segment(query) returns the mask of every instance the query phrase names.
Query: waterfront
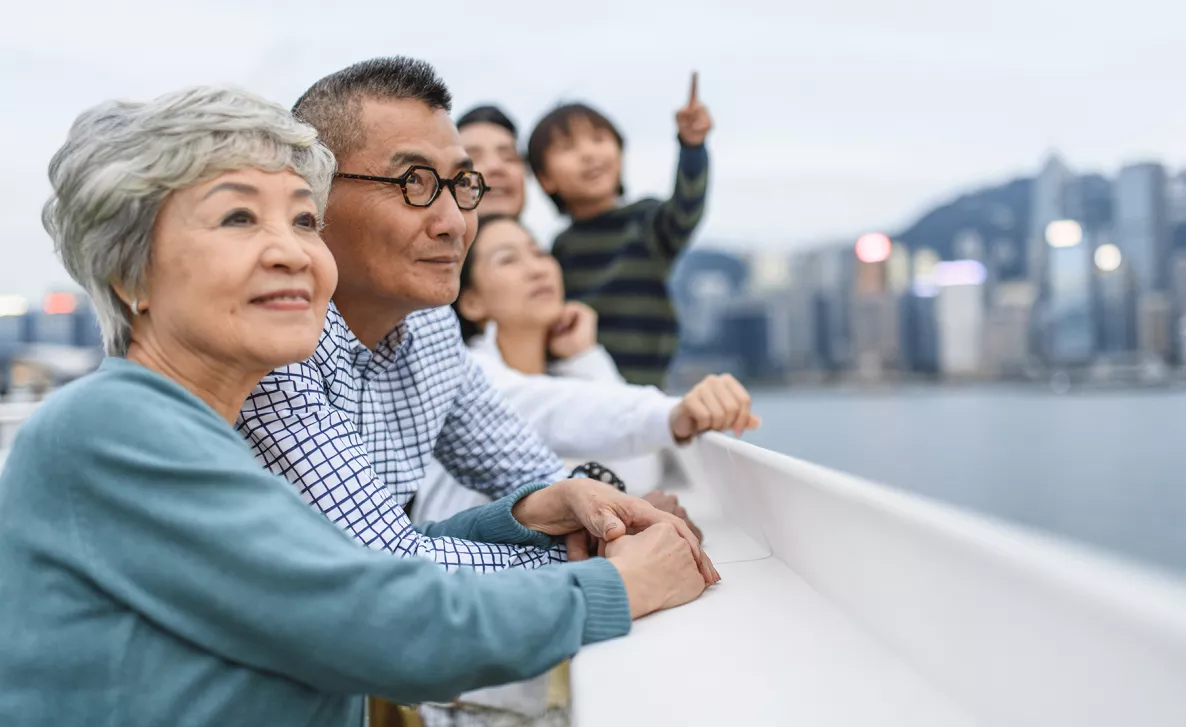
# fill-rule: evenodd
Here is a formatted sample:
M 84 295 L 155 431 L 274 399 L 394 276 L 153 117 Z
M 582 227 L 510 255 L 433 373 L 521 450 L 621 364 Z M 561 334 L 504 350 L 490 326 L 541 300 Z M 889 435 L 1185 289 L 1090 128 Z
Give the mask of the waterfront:
M 758 445 L 916 493 L 1090 544 L 1186 576 L 1186 451 L 1179 430 L 1186 393 L 1165 390 L 1093 392 L 1059 396 L 1030 387 L 985 386 L 954 389 L 921 387 L 879 392 L 859 390 L 765 391 L 755 396 L 755 409 L 764 419 L 762 428 L 745 439 Z

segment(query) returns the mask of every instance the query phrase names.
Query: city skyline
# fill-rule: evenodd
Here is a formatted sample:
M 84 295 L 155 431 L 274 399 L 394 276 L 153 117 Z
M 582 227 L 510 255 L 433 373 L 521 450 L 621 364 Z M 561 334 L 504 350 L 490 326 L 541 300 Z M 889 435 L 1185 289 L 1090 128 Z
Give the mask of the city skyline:
M 584 99 L 606 110 L 627 136 L 626 177 L 630 197 L 668 192 L 674 168 L 673 112 L 686 92 L 688 73 L 699 69 L 702 95 L 718 123 L 712 138 L 713 186 L 701 244 L 760 243 L 771 249 L 791 249 L 879 229 L 898 229 L 955 191 L 1031 173 L 1049 148 L 1057 147 L 1080 168 L 1113 172 L 1123 161 L 1153 157 L 1176 169 L 1186 164 L 1186 100 L 1173 93 L 1178 44 L 1175 30 L 1186 21 L 1186 7 L 1168 0 L 1133 0 L 1121 16 L 1102 4 L 1078 4 L 1071 16 L 1057 4 L 1002 0 L 969 21 L 969 10 L 941 5 L 904 15 L 871 0 L 848 0 L 823 7 L 790 8 L 778 3 L 686 3 L 677 19 L 657 8 L 611 0 L 594 17 L 536 2 L 478 6 L 444 16 L 431 8 L 358 1 L 336 14 L 306 0 L 285 4 L 210 2 L 190 7 L 128 0 L 117 14 L 88 4 L 52 1 L 21 9 L 0 32 L 0 60 L 23 72 L 0 77 L 0 93 L 16 102 L 0 113 L 10 145 L 0 191 L 0 209 L 10 222 L 0 244 L 0 289 L 38 295 L 63 278 L 37 217 L 46 195 L 45 166 L 78 111 L 108 97 L 145 98 L 192 83 L 236 83 L 288 104 L 314 79 L 353 61 L 380 54 L 404 53 L 432 60 L 456 93 L 456 111 L 484 101 L 502 102 L 525 131 L 545 109 L 562 100 Z M 526 221 L 543 241 L 549 240 L 560 222 L 533 188 Z

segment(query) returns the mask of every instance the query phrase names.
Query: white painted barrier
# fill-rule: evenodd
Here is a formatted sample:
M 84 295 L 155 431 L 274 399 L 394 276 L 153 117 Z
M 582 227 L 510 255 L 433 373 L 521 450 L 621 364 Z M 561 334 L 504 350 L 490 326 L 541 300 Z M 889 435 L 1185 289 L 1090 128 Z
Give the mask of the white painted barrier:
M 37 402 L 20 403 L 0 403 L 0 464 L 4 457 L 3 453 L 11 446 L 12 440 L 18 428 L 32 413 L 37 406 Z
M 1103 555 L 713 434 L 685 453 L 694 487 L 689 498 L 705 520 L 706 544 L 724 579 L 693 604 L 639 621 L 630 636 L 584 650 L 573 663 L 574 722 L 579 726 L 664 724 L 1091 725 L 1186 726 L 1186 584 Z

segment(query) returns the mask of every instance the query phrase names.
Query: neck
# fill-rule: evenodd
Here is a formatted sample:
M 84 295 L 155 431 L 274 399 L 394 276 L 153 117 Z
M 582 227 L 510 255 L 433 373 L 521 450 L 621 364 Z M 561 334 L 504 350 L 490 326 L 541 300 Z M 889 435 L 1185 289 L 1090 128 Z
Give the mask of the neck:
M 269 370 L 248 371 L 201 353 L 187 350 L 167 352 L 152 339 L 142 341 L 133 341 L 126 355 L 126 359 L 173 380 L 202 400 L 230 424 L 234 424 L 249 394 Z
M 547 365 L 547 333 L 545 329 L 522 328 L 507 328 L 500 325 L 496 332 L 496 343 L 505 362 L 510 368 L 525 374 L 545 374 Z
M 363 345 L 372 350 L 382 339 L 388 335 L 411 313 L 418 309 L 405 305 L 393 304 L 389 301 L 380 301 L 339 293 L 334 296 L 333 300 L 347 325 Z
M 573 221 L 578 221 L 590 219 L 598 216 L 615 208 L 617 197 L 608 197 L 599 199 L 583 200 L 567 204 L 570 216 Z

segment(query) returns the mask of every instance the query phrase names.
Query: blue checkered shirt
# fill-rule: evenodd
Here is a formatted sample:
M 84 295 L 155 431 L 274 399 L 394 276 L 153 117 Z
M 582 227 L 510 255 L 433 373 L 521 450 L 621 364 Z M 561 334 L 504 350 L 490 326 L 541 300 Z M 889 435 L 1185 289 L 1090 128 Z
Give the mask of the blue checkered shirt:
M 484 572 L 514 567 L 535 567 L 565 559 L 563 547 L 544 550 L 528 546 L 479 543 L 453 538 L 429 538 L 415 530 L 403 508 L 419 488 L 427 463 L 434 455 L 460 484 L 498 499 L 526 484 L 563 478 L 562 463 L 527 424 L 511 411 L 474 363 L 461 339 L 457 320 L 449 308 L 429 309 L 412 314 L 371 351 L 355 337 L 332 302 L 314 357 L 271 372 L 248 397 L 236 425 L 266 468 L 292 482 L 305 500 L 363 544 L 405 556 L 425 556 L 449 568 L 468 567 Z

